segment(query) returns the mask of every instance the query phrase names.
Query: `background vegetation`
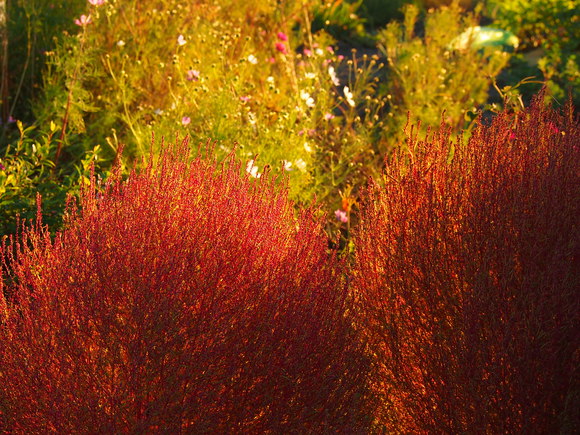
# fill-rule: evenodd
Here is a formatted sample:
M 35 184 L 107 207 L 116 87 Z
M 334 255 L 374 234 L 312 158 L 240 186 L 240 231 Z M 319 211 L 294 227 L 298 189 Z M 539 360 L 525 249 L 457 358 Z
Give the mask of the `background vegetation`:
M 267 166 L 290 177 L 291 198 L 303 205 L 316 196 L 330 214 L 328 233 L 340 231 L 347 237 L 349 224 L 333 218 L 338 210 L 342 220 L 356 220 L 356 199 L 367 178 L 381 173 L 383 157 L 401 143 L 408 112 L 425 127 L 439 125 L 442 111 L 456 133 L 470 126 L 479 112 L 499 109 L 504 101 L 519 110 L 545 81 L 556 103 L 564 103 L 568 87 L 577 93 L 578 28 L 573 1 L 550 2 L 550 8 L 539 7 L 535 1 L 453 3 L 449 2 L 411 2 L 351 1 L 313 2 L 289 1 L 158 2 L 114 1 L 53 1 L 30 0 L 8 2 L 5 17 L 2 81 L 2 131 L 0 147 L 0 233 L 14 233 L 17 214 L 27 219 L 34 215 L 36 191 L 43 194 L 46 222 L 56 229 L 60 225 L 66 194 L 76 194 L 81 184 L 87 183 L 91 163 L 104 179 L 116 157 L 129 169 L 150 152 L 152 135 L 190 135 L 193 143 L 211 138 L 219 141 L 216 153 L 225 157 L 237 142 L 237 154 L 247 162 L 253 159 L 256 177 Z M 465 29 L 479 22 L 511 31 L 520 39 L 516 53 L 510 45 L 482 50 L 454 49 L 451 44 Z M 516 85 L 528 76 L 535 76 L 536 83 Z M 497 81 L 499 94 L 492 86 Z

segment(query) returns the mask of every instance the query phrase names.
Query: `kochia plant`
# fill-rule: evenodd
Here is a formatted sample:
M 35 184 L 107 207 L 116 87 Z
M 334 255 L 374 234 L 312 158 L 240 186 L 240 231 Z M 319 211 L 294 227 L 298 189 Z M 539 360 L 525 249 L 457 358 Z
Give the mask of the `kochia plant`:
M 478 125 L 467 142 L 451 143 L 448 128 L 429 133 L 422 141 L 412 131 L 405 146 L 386 163 L 384 186 L 371 188 L 361 215 L 361 224 L 356 241 L 358 309 L 378 368 L 373 378 L 375 390 L 383 396 L 384 406 L 378 420 L 389 433 L 571 433 L 578 429 L 580 318 L 579 246 L 578 219 L 580 215 L 580 127 L 570 108 L 563 114 L 536 104 L 517 115 L 502 113 L 488 125 Z
M 283 184 L 264 174 L 260 180 L 240 175 L 245 169 L 234 157 L 219 165 L 207 150 L 190 159 L 187 141 L 165 150 L 157 163 L 150 163 L 142 173 L 132 173 L 127 182 L 111 181 L 101 192 L 95 182 L 81 195 L 79 207 L 71 206 L 65 227 L 53 240 L 41 224 L 2 246 L 4 265 L 13 271 L 4 277 L 4 297 L 0 297 L 0 422 L 14 433 L 55 431 L 59 433 L 98 432 L 116 433 L 139 432 L 196 433 L 326 431 L 364 426 L 357 400 L 363 397 L 360 363 L 345 315 L 347 295 L 340 262 L 329 252 L 313 207 L 296 216 Z

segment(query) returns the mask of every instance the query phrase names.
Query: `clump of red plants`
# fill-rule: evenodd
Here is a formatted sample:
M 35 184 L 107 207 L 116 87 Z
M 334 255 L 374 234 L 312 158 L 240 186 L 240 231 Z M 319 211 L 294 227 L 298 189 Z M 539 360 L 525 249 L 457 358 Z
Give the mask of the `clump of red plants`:
M 411 129 L 406 145 L 387 159 L 383 182 L 369 188 L 357 234 L 356 303 L 360 324 L 376 362 L 372 378 L 374 391 L 382 397 L 383 405 L 377 416 L 377 428 L 388 433 L 574 433 L 579 429 L 580 297 L 579 267 L 580 165 L 580 126 L 571 106 L 561 112 L 545 107 L 538 100 L 527 109 L 517 114 L 502 113 L 487 124 L 482 122 L 468 139 L 453 141 L 446 126 L 420 137 Z
M 234 156 L 219 164 L 209 146 L 191 155 L 187 141 L 172 146 L 165 146 L 160 158 L 124 181 L 113 176 L 102 192 L 94 181 L 82 194 L 78 206 L 70 204 L 64 229 L 52 237 L 41 223 L 26 229 L 2 247 L 5 269 L 0 299 L 0 425 L 11 433 L 153 433 L 272 433 L 361 431 L 369 419 L 363 412 L 365 360 L 361 356 L 347 313 L 349 302 L 342 261 L 330 252 L 314 206 L 296 214 L 288 197 L 285 183 L 265 174 L 260 180 L 250 179 Z

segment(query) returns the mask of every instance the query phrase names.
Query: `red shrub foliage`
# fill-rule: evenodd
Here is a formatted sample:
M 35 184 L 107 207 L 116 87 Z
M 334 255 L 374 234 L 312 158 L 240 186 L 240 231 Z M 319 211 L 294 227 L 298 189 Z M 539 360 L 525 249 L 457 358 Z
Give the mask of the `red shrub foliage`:
M 563 114 L 536 103 L 520 114 L 502 113 L 488 125 L 479 125 L 467 142 L 453 143 L 445 126 L 420 140 L 412 130 L 406 146 L 386 164 L 383 187 L 371 186 L 362 214 L 357 241 L 356 304 L 361 324 L 377 362 L 373 388 L 384 400 L 379 419 L 383 429 L 390 433 L 571 433 L 579 429 L 580 298 L 578 217 L 580 213 L 580 128 L 571 106 Z
M 79 207 L 72 207 L 64 230 L 52 240 L 41 224 L 3 246 L 5 263 L 11 261 L 12 274 L 3 277 L 5 298 L 0 299 L 1 322 L 0 339 L 0 418 L 11 433 L 134 433 L 319 432 L 339 430 L 363 431 L 367 417 L 358 413 L 364 395 L 361 360 L 346 314 L 348 298 L 342 263 L 330 252 L 313 207 L 296 216 L 283 187 L 269 176 L 256 181 L 240 175 L 244 171 L 234 158 L 219 165 L 210 153 L 187 160 L 188 146 L 187 141 L 166 150 L 159 161 L 140 173 L 133 173 L 126 182 L 112 181 L 101 196 L 94 184 L 82 194 Z

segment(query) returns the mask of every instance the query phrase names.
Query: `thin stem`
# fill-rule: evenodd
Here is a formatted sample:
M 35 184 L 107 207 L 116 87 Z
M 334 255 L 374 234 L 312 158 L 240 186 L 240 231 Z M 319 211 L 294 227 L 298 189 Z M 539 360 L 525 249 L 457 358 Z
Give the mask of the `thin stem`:
M 80 70 L 80 63 L 81 62 L 77 61 L 70 86 L 67 98 L 67 102 L 63 119 L 61 131 L 54 160 L 53 173 L 56 168 L 62 151 L 62 147 L 65 139 L 66 133 L 66 129 L 68 124 L 70 109 L 72 103 L 73 91 L 76 84 L 78 75 Z M 86 38 L 86 27 L 83 27 L 83 32 L 81 38 L 81 42 L 78 59 L 84 50 L 84 46 Z
M 0 95 L 2 106 L 2 121 L 5 122 L 8 118 L 9 115 L 8 110 L 8 38 L 7 23 L 6 0 L 0 0 L 0 36 L 2 39 L 2 57 L 0 91 Z

